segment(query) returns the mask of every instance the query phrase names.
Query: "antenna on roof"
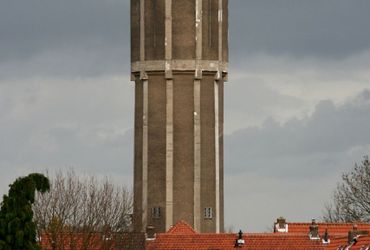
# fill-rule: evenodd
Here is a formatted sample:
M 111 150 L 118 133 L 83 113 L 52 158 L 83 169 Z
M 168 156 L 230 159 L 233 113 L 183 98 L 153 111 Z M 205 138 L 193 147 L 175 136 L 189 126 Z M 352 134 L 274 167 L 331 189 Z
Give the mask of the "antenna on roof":
M 238 234 L 238 238 L 237 238 L 235 243 L 235 247 L 241 247 L 245 244 L 245 240 L 243 238 L 243 233 L 241 229 Z
M 328 229 L 325 229 L 325 232 L 322 239 L 322 243 L 325 244 L 329 244 L 330 242 L 328 231 Z

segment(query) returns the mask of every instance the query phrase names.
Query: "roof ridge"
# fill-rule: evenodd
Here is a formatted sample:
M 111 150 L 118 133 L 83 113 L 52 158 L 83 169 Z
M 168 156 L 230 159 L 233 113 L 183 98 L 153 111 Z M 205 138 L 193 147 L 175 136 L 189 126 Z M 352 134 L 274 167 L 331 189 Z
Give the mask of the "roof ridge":
M 355 222 L 351 223 L 352 222 L 344 222 L 346 223 L 338 222 L 316 222 L 316 224 L 320 225 L 355 225 L 366 225 L 370 226 L 370 222 L 366 223 L 367 222 L 358 222 L 360 223 Z M 287 224 L 292 225 L 309 225 L 313 223 L 309 222 L 286 222 Z
M 197 234 L 197 233 L 186 221 L 182 220 L 180 220 L 167 231 L 168 234 Z

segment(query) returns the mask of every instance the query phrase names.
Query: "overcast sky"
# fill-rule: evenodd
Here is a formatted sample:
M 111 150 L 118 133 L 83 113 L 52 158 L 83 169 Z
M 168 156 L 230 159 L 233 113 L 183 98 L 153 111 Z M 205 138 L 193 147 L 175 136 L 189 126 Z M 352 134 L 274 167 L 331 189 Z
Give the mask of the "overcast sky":
M 370 0 L 230 0 L 230 77 L 225 89 L 225 190 L 226 226 L 249 231 L 263 231 L 269 229 L 276 217 L 283 216 L 290 221 L 308 221 L 321 216 L 325 201 L 329 200 L 342 172 L 348 171 L 370 151 Z M 133 101 L 134 87 L 129 78 L 129 0 L 67 0 L 59 1 L 37 0 L 0 0 L 0 194 L 6 193 L 8 184 L 17 177 L 34 171 L 53 172 L 58 169 L 74 168 L 80 174 L 108 175 L 113 181 L 131 186 L 133 161 Z

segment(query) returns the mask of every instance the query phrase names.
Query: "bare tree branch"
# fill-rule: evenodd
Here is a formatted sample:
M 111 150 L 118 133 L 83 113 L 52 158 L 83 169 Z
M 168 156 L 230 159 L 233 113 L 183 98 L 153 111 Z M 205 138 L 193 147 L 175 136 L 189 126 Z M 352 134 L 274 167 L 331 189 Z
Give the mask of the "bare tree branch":
M 360 165 L 356 164 L 351 172 L 342 175 L 342 182 L 338 184 L 333 196 L 332 203 L 326 205 L 324 211 L 323 220 L 329 222 L 358 222 L 356 221 L 370 222 L 370 163 L 368 158 L 366 155 Z
M 77 249 L 77 241 L 83 241 L 78 243 L 81 249 L 91 249 L 96 242 L 93 238 L 101 234 L 103 245 L 103 249 L 109 249 L 112 243 L 112 234 L 130 231 L 131 225 L 130 214 L 132 210 L 132 192 L 125 187 L 120 187 L 116 186 L 107 178 L 100 180 L 94 177 L 80 179 L 72 169 L 64 173 L 59 171 L 51 182 L 51 188 L 49 193 L 41 194 L 37 195 L 35 203 L 33 207 L 35 220 L 37 227 L 38 235 L 47 232 L 50 236 L 50 244 L 55 249 L 65 249 L 64 244 L 68 244 L 68 248 L 73 249 Z M 68 241 L 63 240 L 65 236 L 68 236 Z

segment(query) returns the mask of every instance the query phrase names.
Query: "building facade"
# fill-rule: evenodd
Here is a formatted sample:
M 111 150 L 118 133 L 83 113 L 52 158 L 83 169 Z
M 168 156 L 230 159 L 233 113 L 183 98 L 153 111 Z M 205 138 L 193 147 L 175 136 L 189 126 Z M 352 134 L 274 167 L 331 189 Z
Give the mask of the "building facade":
M 224 83 L 227 79 L 228 57 L 228 0 L 131 0 L 131 64 L 132 80 L 135 84 L 135 126 L 134 149 L 134 210 L 133 221 L 135 231 L 145 232 L 149 230 L 156 232 L 164 232 L 179 221 L 184 220 L 198 232 L 222 232 L 224 227 L 223 172 L 223 134 L 224 114 L 223 103 Z

